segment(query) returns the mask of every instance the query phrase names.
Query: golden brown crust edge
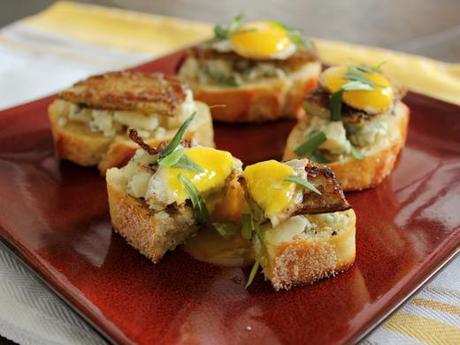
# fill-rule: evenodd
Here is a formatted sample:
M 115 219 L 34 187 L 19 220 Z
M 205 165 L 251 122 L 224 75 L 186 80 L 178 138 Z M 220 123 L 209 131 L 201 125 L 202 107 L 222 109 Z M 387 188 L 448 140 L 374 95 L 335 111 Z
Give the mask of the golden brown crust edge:
M 327 239 L 311 240 L 313 239 L 300 239 L 281 243 L 275 250 L 275 256 L 271 259 L 270 264 L 265 263 L 263 268 L 266 278 L 270 280 L 275 290 L 279 290 L 283 289 L 288 290 L 292 287 L 312 284 L 322 279 L 334 276 L 346 270 L 354 264 L 356 253 L 355 237 L 356 235 L 356 216 L 353 210 L 343 211 L 350 214 L 352 218 L 351 221 L 345 229 L 337 229 L 338 234 Z
M 403 102 L 398 102 L 402 112 L 398 126 L 400 133 L 400 138 L 389 146 L 373 154 L 367 156 L 361 160 L 351 159 L 341 162 L 336 162 L 327 164 L 334 172 L 337 179 L 341 185 L 344 191 L 356 191 L 374 187 L 381 183 L 392 171 L 397 160 L 397 158 L 406 141 L 409 119 L 409 109 Z M 296 146 L 301 143 L 303 133 L 298 123 L 291 132 L 288 138 L 283 159 L 286 160 L 297 158 L 293 151 Z
M 281 79 L 275 79 L 269 82 L 248 87 L 235 87 L 237 88 L 200 85 L 195 82 L 189 81 L 188 82 L 193 91 L 195 99 L 199 100 L 211 106 L 211 113 L 214 120 L 225 122 L 260 122 L 271 121 L 283 118 L 296 118 L 297 114 L 303 103 L 303 99 L 308 92 L 316 87 L 321 67 L 319 62 L 308 62 L 311 69 L 308 74 L 302 78 L 296 78 L 288 75 L 289 82 Z
M 185 207 L 171 215 L 164 211 L 154 212 L 149 209 L 146 204 L 139 201 L 129 196 L 122 188 L 122 179 L 119 169 L 114 168 L 107 171 L 107 176 L 106 174 L 109 209 L 112 225 L 115 231 L 127 240 L 128 243 L 156 264 L 168 250 L 172 250 L 197 230 L 191 209 L 187 207 Z
M 58 122 L 59 114 L 56 110 L 53 102 L 49 108 L 49 117 L 54 144 L 55 152 L 59 158 L 68 160 L 83 166 L 97 166 L 103 176 L 109 168 L 123 166 L 131 158 L 138 146 L 134 143 L 125 135 L 119 135 L 112 139 L 89 131 L 82 125 L 68 124 L 64 127 L 59 126 Z M 194 139 L 199 145 L 214 147 L 214 135 L 211 116 L 208 108 L 204 103 L 196 102 L 199 109 L 198 115 L 201 120 L 197 126 L 190 129 L 185 137 L 188 139 Z M 151 139 L 145 141 L 154 148 L 160 144 L 160 140 Z
M 60 98 L 73 103 L 82 104 L 99 109 L 138 111 L 147 114 L 154 112 L 161 112 L 165 115 L 171 115 L 176 106 L 185 100 L 186 96 L 187 86 L 175 77 L 166 76 L 160 73 L 147 74 L 138 72 L 128 71 L 117 71 L 91 76 L 84 80 L 79 81 L 69 88 L 62 91 L 59 95 Z

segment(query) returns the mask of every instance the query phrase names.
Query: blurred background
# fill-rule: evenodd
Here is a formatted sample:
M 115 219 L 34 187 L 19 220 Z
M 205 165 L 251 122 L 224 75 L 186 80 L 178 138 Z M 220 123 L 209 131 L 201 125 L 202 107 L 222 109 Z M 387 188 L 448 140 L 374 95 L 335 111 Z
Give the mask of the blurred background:
M 248 18 L 266 18 L 279 20 L 304 30 L 307 35 L 382 47 L 419 54 L 449 62 L 460 62 L 460 0 L 345 0 L 341 1 L 331 0 L 240 0 L 224 1 L 202 0 L 97 0 L 95 1 L 77 1 L 109 6 L 209 22 L 228 22 L 235 14 L 242 13 Z M 16 20 L 42 10 L 56 1 L 50 0 L 0 0 L 0 28 Z

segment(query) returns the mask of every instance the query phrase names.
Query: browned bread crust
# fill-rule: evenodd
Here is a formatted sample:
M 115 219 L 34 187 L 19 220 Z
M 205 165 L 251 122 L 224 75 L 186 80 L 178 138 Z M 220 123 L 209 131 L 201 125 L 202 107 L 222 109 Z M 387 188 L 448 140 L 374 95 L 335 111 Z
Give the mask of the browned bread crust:
M 86 124 L 73 123 L 69 122 L 64 126 L 60 126 L 58 122 L 60 115 L 54 101 L 49 108 L 49 118 L 55 147 L 55 151 L 59 158 L 69 160 L 83 166 L 93 166 L 97 165 L 102 174 L 111 167 L 118 167 L 123 165 L 131 158 L 138 146 L 130 140 L 125 134 L 116 136 L 113 138 L 107 138 L 97 133 L 91 132 Z M 194 140 L 198 143 L 204 146 L 214 146 L 212 120 L 207 106 L 203 103 L 199 102 L 195 102 L 198 109 L 196 118 L 185 136 L 186 139 Z M 145 141 L 152 147 L 156 147 L 163 141 L 171 139 L 176 132 L 171 130 L 167 139 L 163 140 L 157 140 L 153 139 Z
M 398 156 L 406 141 L 409 119 L 409 109 L 403 102 L 398 102 L 396 110 L 397 111 L 399 120 L 397 126 L 399 133 L 394 141 L 390 142 L 388 146 L 384 147 L 360 160 L 350 158 L 346 160 L 327 164 L 334 172 L 337 179 L 341 185 L 344 191 L 350 191 L 361 190 L 374 187 L 382 182 L 384 178 L 390 174 L 394 167 Z M 292 159 L 297 157 L 293 150 L 302 143 L 304 130 L 302 125 L 298 123 L 291 132 L 288 138 L 283 159 L 286 160 Z
M 270 280 L 275 290 L 288 289 L 292 287 L 311 284 L 321 279 L 333 276 L 348 269 L 354 262 L 356 253 L 355 250 L 355 232 L 356 216 L 353 210 L 342 211 L 348 213 L 351 220 L 345 229 L 337 229 L 336 235 L 319 238 L 296 239 L 291 241 L 286 241 L 277 246 L 269 258 L 265 257 L 262 263 L 264 273 L 266 278 Z
M 193 91 L 195 99 L 202 101 L 211 106 L 211 112 L 214 120 L 229 122 L 259 122 L 270 121 L 282 118 L 295 118 L 302 105 L 304 97 L 308 92 L 316 87 L 318 77 L 321 67 L 319 62 L 307 62 L 303 68 L 299 71 L 290 73 L 285 79 L 272 78 L 262 82 L 248 84 L 238 87 L 226 87 L 211 85 L 201 85 L 195 81 L 187 80 Z
M 187 206 L 176 209 L 172 212 L 162 211 L 155 212 L 149 209 L 146 203 L 132 197 L 127 194 L 123 187 L 126 183 L 123 176 L 116 167 L 107 171 L 106 176 L 110 215 L 112 224 L 115 231 L 125 238 L 127 242 L 156 264 L 166 252 L 173 249 L 178 245 L 183 243 L 186 239 L 197 230 L 191 208 Z
M 149 74 L 127 71 L 118 71 L 89 77 L 88 79 L 78 82 L 71 87 L 61 92 L 58 97 L 67 101 L 97 109 L 118 110 L 136 111 L 148 114 L 155 112 L 163 115 L 170 116 L 176 107 L 185 100 L 188 87 L 181 81 L 173 77 L 168 77 L 159 73 Z

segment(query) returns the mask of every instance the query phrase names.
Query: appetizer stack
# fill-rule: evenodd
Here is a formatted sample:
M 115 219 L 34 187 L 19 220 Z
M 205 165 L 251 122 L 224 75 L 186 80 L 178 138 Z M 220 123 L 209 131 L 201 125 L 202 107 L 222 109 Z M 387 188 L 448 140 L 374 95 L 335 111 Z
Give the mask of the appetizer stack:
M 192 92 L 186 84 L 178 79 L 158 73 L 149 75 L 135 72 L 113 72 L 91 77 L 74 85 L 58 94 L 57 99 L 49 106 L 49 116 L 56 152 L 60 157 L 84 166 L 97 166 L 103 175 L 108 168 L 126 163 L 138 147 L 127 138 L 127 128 L 136 129 L 141 137 L 146 138 L 151 145 L 155 146 L 164 141 L 170 140 L 179 127 L 192 112 L 197 112 L 197 121 L 190 127 L 186 136 L 204 145 L 213 146 L 213 129 L 209 110 L 206 104 L 194 101 Z
M 301 36 L 299 32 L 281 23 L 270 21 L 243 24 L 238 16 L 228 26 L 215 26 L 215 38 L 188 50 L 178 69 L 178 77 L 132 72 L 113 72 L 91 77 L 60 93 L 49 107 L 49 116 L 57 156 L 84 166 L 97 166 L 106 177 L 110 212 L 113 228 L 135 248 L 156 264 L 166 252 L 184 243 L 201 243 L 188 253 L 199 253 L 205 247 L 203 233 L 218 234 L 218 247 L 230 248 L 231 262 L 241 265 L 254 262 L 245 286 L 250 286 L 260 267 L 276 291 L 310 283 L 345 270 L 353 264 L 355 257 L 355 235 L 356 215 L 343 194 L 343 190 L 359 190 L 375 186 L 390 173 L 406 138 L 410 110 L 400 100 L 404 93 L 383 75 L 380 66 L 347 65 L 330 67 L 320 75 L 321 66 L 313 44 Z M 270 121 L 285 117 L 298 119 L 287 141 L 283 162 L 271 160 L 245 166 L 229 152 L 215 149 L 211 115 L 214 120 L 229 122 L 253 122 Z M 207 256 L 193 255 L 202 261 Z M 205 260 L 214 263 L 220 260 Z
M 258 122 L 278 119 L 282 117 L 295 118 L 306 93 L 316 86 L 321 67 L 314 44 L 302 37 L 299 32 L 281 23 L 273 21 L 253 22 L 242 25 L 240 17 L 236 17 L 228 26 L 215 26 L 215 38 L 189 50 L 178 72 L 178 76 L 184 80 L 191 86 L 196 98 L 210 105 L 226 105 L 212 109 L 212 115 L 215 120 L 230 122 Z
M 405 143 L 409 119 L 409 108 L 399 100 L 404 96 L 404 91 L 394 85 L 383 75 L 379 66 L 348 65 L 330 67 L 321 74 L 319 87 L 306 97 L 304 105 L 306 114 L 293 129 L 288 139 L 283 159 L 291 159 L 297 157 L 307 157 L 332 168 L 345 191 L 361 190 L 375 186 L 391 173 L 400 152 Z
M 353 263 L 355 256 L 355 214 L 345 199 L 343 193 L 329 168 L 317 166 L 305 159 L 286 162 L 267 161 L 248 166 L 242 172 L 242 163 L 228 152 L 201 146 L 187 147 L 187 142 L 181 144 L 186 128 L 193 120 L 193 115 L 184 124 L 170 143 L 156 148 L 150 147 L 132 130 L 130 135 L 141 147 L 124 168 L 112 168 L 107 171 L 107 181 L 110 211 L 113 226 L 129 243 L 154 262 L 158 262 L 165 252 L 174 248 L 199 231 L 199 227 L 211 227 L 222 234 L 223 241 L 238 237 L 249 242 L 253 249 L 255 263 L 248 280 L 249 286 L 260 264 L 266 277 L 276 290 L 313 282 L 346 269 Z M 235 193 L 234 189 L 243 189 L 245 193 Z

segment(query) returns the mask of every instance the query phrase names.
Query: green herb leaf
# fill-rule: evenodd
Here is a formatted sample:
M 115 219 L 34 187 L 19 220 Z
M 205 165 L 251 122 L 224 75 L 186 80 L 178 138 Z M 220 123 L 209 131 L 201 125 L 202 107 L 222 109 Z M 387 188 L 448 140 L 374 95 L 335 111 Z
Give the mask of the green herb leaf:
M 188 117 L 180 127 L 169 144 L 160 153 L 160 159 L 161 159 L 169 155 L 178 147 L 182 140 L 185 134 L 187 129 L 193 120 L 196 114 L 196 112 L 195 112 L 189 117 Z
M 374 82 L 373 82 L 364 75 L 365 74 L 360 71 L 355 69 L 354 70 L 351 66 L 349 70 L 345 75 L 345 78 L 350 81 L 354 81 L 359 82 L 363 84 L 365 84 L 372 88 L 374 87 Z
M 252 221 L 252 216 L 249 214 L 243 214 L 242 217 L 242 231 L 241 233 L 243 238 L 247 240 L 250 240 L 252 237 L 253 226 Z
M 230 237 L 234 235 L 238 232 L 239 228 L 237 224 L 229 222 L 216 222 L 212 223 L 213 228 L 223 237 L 226 238 Z
M 195 186 L 190 179 L 188 179 L 185 175 L 179 174 L 178 178 L 184 187 L 186 192 L 190 199 L 192 203 L 193 210 L 195 219 L 198 224 L 202 224 L 205 222 L 209 215 L 206 205 L 199 192 Z
M 285 178 L 286 182 L 287 181 L 295 183 L 308 189 L 314 192 L 319 195 L 321 195 L 321 192 L 311 183 L 306 179 L 302 177 L 294 175 L 290 175 Z
M 382 66 L 388 61 L 383 61 L 378 64 L 379 65 L 374 66 L 371 68 L 374 73 L 376 74 L 381 73 L 381 70 Z
M 341 87 L 341 90 L 346 91 L 350 91 L 365 90 L 369 91 L 373 90 L 373 87 L 368 84 L 363 83 L 360 81 L 349 81 Z
M 352 145 L 351 152 L 352 157 L 358 160 L 361 160 L 365 158 L 364 154 L 355 147 L 353 146 Z
M 259 268 L 261 259 L 264 254 L 265 252 L 266 254 L 266 249 L 263 241 L 264 239 L 264 235 L 258 223 L 254 223 L 254 230 L 257 236 L 260 243 L 260 248 L 256 256 L 256 259 L 254 264 L 252 268 L 246 284 L 244 288 L 248 288 L 252 283 Z
M 181 146 L 177 146 L 170 154 L 166 156 L 159 160 L 159 165 L 165 167 L 171 167 L 175 165 L 181 158 L 184 154 L 184 150 Z
M 306 154 L 310 154 L 318 147 L 327 140 L 327 138 L 324 132 L 320 131 L 313 131 L 309 136 L 304 143 L 297 147 L 294 151 L 297 155 L 298 156 L 302 156 Z
M 374 74 L 375 72 L 372 67 L 371 67 L 364 65 L 359 65 L 355 66 L 349 66 L 350 70 L 356 71 L 364 73 Z
M 317 151 L 313 151 L 309 156 L 310 159 L 318 163 L 325 164 L 330 163 L 330 162 L 324 155 Z
M 229 87 L 237 87 L 241 85 L 241 84 L 235 77 L 231 76 L 226 76 L 221 73 L 218 73 L 214 71 L 210 71 L 209 69 L 205 69 L 204 71 L 208 76 L 210 79 L 219 84 L 222 85 Z
M 342 108 L 342 98 L 343 92 L 344 91 L 340 90 L 336 92 L 334 92 L 331 96 L 330 101 L 330 105 L 331 121 L 339 121 L 341 120 Z
M 202 173 L 204 171 L 198 164 L 193 161 L 187 156 L 185 154 L 180 157 L 180 159 L 172 166 L 176 168 L 189 170 L 198 174 L 198 173 Z
M 307 50 L 312 48 L 312 42 L 304 37 L 302 34 L 301 30 L 296 28 L 291 27 L 281 22 L 277 21 L 271 21 L 274 23 L 278 25 L 283 28 L 287 32 L 288 36 L 293 43 L 298 47 L 302 48 L 307 49 Z
M 245 286 L 245 288 L 248 288 L 252 283 L 255 277 L 255 276 L 259 269 L 261 257 L 263 255 L 260 253 L 258 253 L 256 257 L 255 262 L 251 270 Z
M 214 30 L 214 39 L 217 40 L 223 40 L 228 39 L 229 35 L 234 32 L 239 28 L 241 24 L 241 20 L 243 19 L 243 15 L 239 15 L 234 17 L 228 25 L 215 25 Z
M 256 223 L 253 223 L 254 228 L 253 226 L 254 231 L 258 237 L 258 238 L 261 243 L 263 249 L 265 249 L 264 243 L 263 241 L 265 237 L 264 233 L 261 229 L 259 223 L 255 222 Z

